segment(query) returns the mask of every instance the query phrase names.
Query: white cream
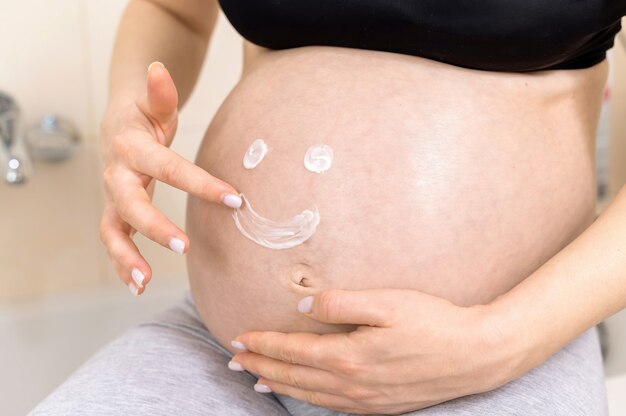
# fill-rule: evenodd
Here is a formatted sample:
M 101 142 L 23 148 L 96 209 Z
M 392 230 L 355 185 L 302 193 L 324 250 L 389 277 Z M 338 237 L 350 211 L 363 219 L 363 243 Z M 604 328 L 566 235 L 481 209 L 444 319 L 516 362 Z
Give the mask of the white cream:
M 322 144 L 323 145 L 315 145 L 310 147 L 307 151 L 304 158 L 304 164 L 306 169 L 312 172 L 318 173 L 322 173 L 326 171 L 331 167 L 333 160 L 333 152 L 330 146 Z
M 268 147 L 263 139 L 256 139 L 250 146 L 246 152 L 243 159 L 243 164 L 245 169 L 253 169 L 260 163 L 267 153 Z
M 315 232 L 320 220 L 319 213 L 316 206 L 312 210 L 305 210 L 288 220 L 281 222 L 274 221 L 263 217 L 253 210 L 247 198 L 242 194 L 240 194 L 243 201 L 241 207 L 235 210 L 232 215 L 236 226 L 243 235 L 255 243 L 267 248 L 279 250 L 280 249 L 287 249 L 301 244 L 308 240 Z

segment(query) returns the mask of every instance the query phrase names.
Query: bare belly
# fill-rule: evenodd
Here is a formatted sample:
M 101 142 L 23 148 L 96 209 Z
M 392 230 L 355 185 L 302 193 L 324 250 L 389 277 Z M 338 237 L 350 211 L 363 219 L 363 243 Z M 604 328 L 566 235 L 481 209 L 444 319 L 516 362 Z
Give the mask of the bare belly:
M 321 220 L 316 232 L 306 243 L 286 250 L 271 250 L 246 239 L 235 227 L 230 209 L 189 198 L 187 228 L 191 241 L 188 264 L 192 293 L 203 321 L 223 345 L 243 331 L 258 330 L 330 332 L 347 328 L 319 324 L 296 312 L 299 298 L 328 288 L 361 289 L 385 287 L 415 289 L 446 298 L 460 305 L 485 303 L 512 288 L 571 241 L 593 221 L 595 194 L 593 139 L 607 64 L 585 70 L 522 74 L 489 73 L 458 68 L 410 56 L 340 48 L 310 47 L 264 54 L 248 68 L 212 121 L 197 158 L 197 164 L 241 190 L 261 215 L 276 220 L 286 219 L 317 205 Z M 304 169 L 303 158 L 309 146 L 320 143 L 331 146 L 335 157 L 331 169 L 320 175 Z M 250 143 L 262 137 L 271 149 L 254 170 L 244 170 L 241 160 Z

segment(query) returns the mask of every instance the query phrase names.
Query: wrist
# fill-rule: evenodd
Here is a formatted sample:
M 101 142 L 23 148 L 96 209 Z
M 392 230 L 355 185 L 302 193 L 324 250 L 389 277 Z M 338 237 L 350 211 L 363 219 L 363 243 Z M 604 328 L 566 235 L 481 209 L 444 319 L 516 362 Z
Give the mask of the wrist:
M 478 331 L 484 343 L 485 352 L 480 355 L 490 355 L 490 360 L 492 377 L 490 381 L 492 389 L 520 377 L 546 360 L 549 356 L 546 351 L 541 334 L 545 333 L 543 329 L 534 325 L 527 318 L 530 312 L 522 305 L 517 303 L 505 293 L 487 305 L 477 305 L 481 317 Z

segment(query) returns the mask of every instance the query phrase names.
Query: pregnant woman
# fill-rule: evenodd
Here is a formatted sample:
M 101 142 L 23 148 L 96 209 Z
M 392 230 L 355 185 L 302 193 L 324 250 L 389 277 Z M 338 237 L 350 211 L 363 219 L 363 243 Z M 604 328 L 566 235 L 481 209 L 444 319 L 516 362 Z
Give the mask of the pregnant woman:
M 194 165 L 168 150 L 176 129 L 178 108 L 189 96 L 201 66 L 218 11 L 217 1 L 131 0 L 120 27 L 112 64 L 109 106 L 102 125 L 107 202 L 102 222 L 102 237 L 121 278 L 135 295 L 143 293 L 153 273 L 131 240 L 134 229 L 174 251 L 187 254 L 192 297 L 158 318 L 132 330 L 102 350 L 35 410 L 35 414 L 331 415 L 349 413 L 448 415 L 604 415 L 606 410 L 602 363 L 594 324 L 626 306 L 626 193 L 620 192 L 602 216 L 595 220 L 594 138 L 608 67 L 605 57 L 626 11 L 626 1 L 516 1 L 507 3 L 452 1 L 219 1 L 224 12 L 245 39 L 242 76 L 211 122 Z M 303 239 L 288 247 L 276 247 L 235 223 L 252 209 L 275 228 L 302 213 L 320 216 Z M 151 185 L 156 179 L 189 192 L 186 234 L 150 205 Z M 314 146 L 326 148 L 324 173 L 305 165 L 305 155 Z

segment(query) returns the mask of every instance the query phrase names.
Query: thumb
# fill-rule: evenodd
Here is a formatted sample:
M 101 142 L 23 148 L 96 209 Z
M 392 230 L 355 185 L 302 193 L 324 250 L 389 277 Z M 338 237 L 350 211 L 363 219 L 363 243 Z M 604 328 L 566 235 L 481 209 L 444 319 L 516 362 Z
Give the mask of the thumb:
M 168 137 L 172 137 L 176 126 L 178 99 L 177 89 L 169 72 L 161 62 L 154 62 L 148 67 L 147 82 L 147 92 L 139 99 L 137 103 L 140 109 L 154 122 L 155 122 Z
M 383 327 L 391 326 L 395 321 L 397 306 L 407 296 L 402 296 L 403 290 L 391 289 L 379 289 L 352 291 L 332 289 L 301 299 L 298 305 L 298 310 L 307 316 L 318 321 L 335 324 L 350 324 Z

